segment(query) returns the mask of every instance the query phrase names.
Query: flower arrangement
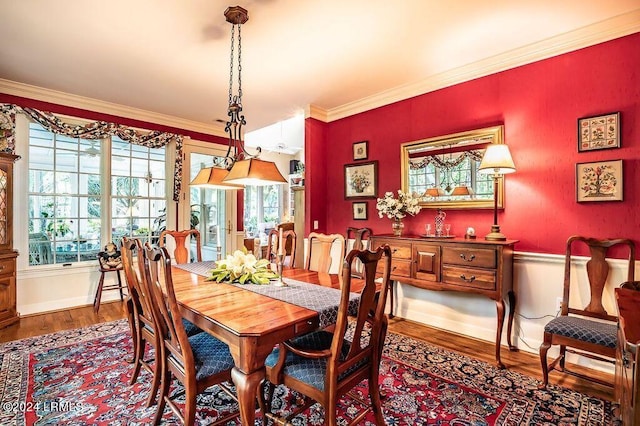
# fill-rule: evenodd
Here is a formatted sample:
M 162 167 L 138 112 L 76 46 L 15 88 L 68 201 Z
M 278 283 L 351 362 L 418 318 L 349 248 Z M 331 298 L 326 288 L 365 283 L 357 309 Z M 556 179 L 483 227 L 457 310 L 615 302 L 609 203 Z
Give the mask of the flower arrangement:
M 371 183 L 368 177 L 369 172 L 365 171 L 358 171 L 351 176 L 350 185 L 356 193 L 362 193 Z
M 410 193 L 406 193 L 398 189 L 396 199 L 393 192 L 386 192 L 383 198 L 378 198 L 376 206 L 380 219 L 386 215 L 389 219 L 400 220 L 408 215 L 413 216 L 420 212 L 421 208 L 419 204 L 419 198 Z
M 268 284 L 270 279 L 279 278 L 279 275 L 269 269 L 269 262 L 266 258 L 258 260 L 252 253 L 248 253 L 245 247 L 243 250 L 236 250 L 233 254 L 227 255 L 226 259 L 222 259 L 216 263 L 216 268 L 210 271 L 212 275 L 206 280 L 210 281 L 223 282 L 221 281 L 243 284 L 247 283 L 260 284 Z

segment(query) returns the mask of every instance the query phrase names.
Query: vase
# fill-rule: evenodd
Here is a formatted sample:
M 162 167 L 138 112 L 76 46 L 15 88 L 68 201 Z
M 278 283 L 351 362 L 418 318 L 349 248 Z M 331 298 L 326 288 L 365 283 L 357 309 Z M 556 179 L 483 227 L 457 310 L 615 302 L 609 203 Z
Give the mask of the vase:
M 397 219 L 392 223 L 392 228 L 394 236 L 401 236 L 404 228 L 404 224 L 401 219 Z

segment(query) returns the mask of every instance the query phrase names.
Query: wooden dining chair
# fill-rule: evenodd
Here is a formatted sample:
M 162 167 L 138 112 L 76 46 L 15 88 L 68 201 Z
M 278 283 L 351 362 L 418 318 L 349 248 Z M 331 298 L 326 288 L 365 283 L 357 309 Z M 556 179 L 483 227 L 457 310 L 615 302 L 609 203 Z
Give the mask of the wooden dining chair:
M 337 234 L 326 234 L 311 232 L 308 237 L 308 252 L 305 263 L 305 269 L 325 273 L 330 273 L 332 262 L 331 252 L 335 241 L 339 246 L 339 252 L 341 257 L 340 262 L 344 256 L 345 246 L 345 241 L 344 236 Z
M 352 250 L 363 250 L 365 246 L 364 242 L 368 240 L 372 235 L 372 229 L 365 227 L 361 228 L 351 227 L 347 227 L 345 237 L 347 244 L 349 240 L 353 238 L 353 243 Z M 362 278 L 362 265 L 357 263 L 352 272 L 356 278 Z
M 290 268 L 293 268 L 295 263 L 297 237 L 295 231 L 291 230 L 283 231 L 283 239 L 284 245 L 283 254 L 284 252 L 283 266 Z M 279 230 L 274 229 L 269 232 L 267 242 L 267 251 L 266 258 L 272 263 L 276 263 L 276 258 L 279 248 Z
M 540 388 L 547 387 L 549 371 L 555 369 L 608 386 L 612 384 L 597 378 L 566 369 L 566 353 L 570 352 L 606 362 L 614 362 L 617 340 L 617 316 L 608 313 L 601 302 L 609 271 L 609 266 L 606 259 L 607 250 L 615 246 L 624 246 L 629 255 L 627 265 L 627 282 L 634 281 L 635 260 L 635 247 L 633 241 L 626 239 L 611 239 L 601 240 L 579 236 L 573 236 L 568 239 L 566 246 L 563 295 L 560 315 L 547 323 L 544 329 L 544 339 L 539 349 L 543 378 Z M 579 293 L 588 296 L 588 304 L 584 307 L 576 307 L 571 303 L 570 290 L 579 291 L 578 284 L 585 281 L 582 277 L 572 279 L 572 266 L 575 256 L 576 245 L 582 245 L 588 248 L 590 256 L 586 264 L 586 270 L 588 289 Z M 559 355 L 549 366 L 547 362 L 547 352 L 552 345 L 560 345 Z
M 346 257 L 342 271 L 343 284 L 335 327 L 316 331 L 280 344 L 266 359 L 267 392 L 260 392 L 260 404 L 263 415 L 282 424 L 283 420 L 272 412 L 271 401 L 276 384 L 283 384 L 289 388 L 306 396 L 304 404 L 295 408 L 286 418 L 287 422 L 317 401 L 325 408 L 325 424 L 337 426 L 336 416 L 338 399 L 366 379 L 368 383 L 371 405 L 357 415 L 351 424 L 360 424 L 369 411 L 373 411 L 377 425 L 384 425 L 378 381 L 380 363 L 387 327 L 387 319 L 384 312 L 390 277 L 391 250 L 386 245 L 373 252 L 366 250 L 352 250 Z M 352 268 L 356 259 L 360 260 L 364 266 L 364 284 L 361 291 L 357 314 L 349 316 L 349 298 L 352 291 Z M 384 262 L 384 271 L 381 283 L 376 283 L 376 270 L 379 262 Z
M 225 382 L 231 382 L 231 371 L 234 366 L 234 361 L 226 344 L 207 333 L 201 333 L 191 336 L 187 334 L 175 294 L 171 271 L 171 258 L 165 247 L 152 247 L 147 244 L 144 249 L 143 262 L 143 271 L 149 290 L 153 295 L 154 305 L 159 313 L 158 320 L 158 333 L 161 339 L 160 354 L 162 360 L 160 394 L 156 412 L 153 421 L 155 425 L 159 424 L 163 415 L 166 404 L 185 425 L 193 425 L 195 421 L 197 395 L 213 385 L 217 385 L 232 398 L 237 401 L 233 392 L 226 386 Z M 175 400 L 182 392 L 170 395 L 169 390 L 174 377 L 184 386 L 184 414 Z M 239 415 L 238 411 L 227 414 L 213 424 L 222 424 Z M 161 282 L 164 281 L 164 292 Z
M 134 262 L 135 253 L 140 254 L 142 246 L 139 239 L 121 238 L 121 250 L 122 264 L 125 276 L 125 281 L 128 288 L 129 298 L 125 305 L 129 315 L 131 315 L 133 356 L 134 369 L 129 383 L 133 384 L 137 381 L 141 368 L 146 369 L 153 377 L 150 392 L 146 402 L 147 408 L 153 404 L 160 384 L 160 371 L 156 363 L 159 345 L 159 338 L 156 333 L 156 326 L 149 298 L 143 287 Z M 147 359 L 145 357 L 147 344 L 154 348 L 156 357 Z
M 168 230 L 162 231 L 160 235 L 159 242 L 159 247 L 165 247 L 166 243 L 166 236 L 169 235 L 174 239 L 176 246 L 173 255 L 176 263 L 181 264 L 190 262 L 192 260 L 187 238 L 193 238 L 196 242 L 196 250 L 195 257 L 198 262 L 202 262 L 202 253 L 200 233 L 197 229 L 192 229 L 188 230 L 176 231 Z

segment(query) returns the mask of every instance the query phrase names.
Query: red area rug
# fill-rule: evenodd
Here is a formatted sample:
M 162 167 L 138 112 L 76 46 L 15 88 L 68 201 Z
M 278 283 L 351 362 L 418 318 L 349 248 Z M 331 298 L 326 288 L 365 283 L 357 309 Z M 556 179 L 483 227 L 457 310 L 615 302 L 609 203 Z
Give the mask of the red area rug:
M 620 425 L 614 416 L 618 405 L 555 386 L 540 392 L 535 379 L 507 370 L 499 370 L 488 364 L 399 335 L 390 333 L 387 339 L 379 384 L 384 392 L 383 407 L 386 425 Z M 152 419 L 155 407 L 143 408 L 149 389 L 150 375 L 143 370 L 137 384 L 127 385 L 133 366 L 126 362 L 131 352 L 131 342 L 126 321 L 118 321 L 7 343 L 0 345 L 0 425 L 145 425 Z M 212 387 L 198 399 L 198 424 L 208 424 L 220 415 L 237 408 L 224 392 Z M 323 425 L 324 411 L 317 403 L 295 421 L 300 425 Z M 287 413 L 296 396 L 281 386 L 276 391 L 274 408 Z M 341 421 L 351 419 L 360 403 L 349 397 L 344 397 L 339 406 Z M 163 419 L 166 424 L 179 424 L 168 408 Z M 367 401 L 368 397 L 366 382 L 356 390 Z M 375 425 L 371 415 L 362 424 Z M 259 416 L 255 425 L 262 424 Z M 237 420 L 227 424 L 239 425 Z

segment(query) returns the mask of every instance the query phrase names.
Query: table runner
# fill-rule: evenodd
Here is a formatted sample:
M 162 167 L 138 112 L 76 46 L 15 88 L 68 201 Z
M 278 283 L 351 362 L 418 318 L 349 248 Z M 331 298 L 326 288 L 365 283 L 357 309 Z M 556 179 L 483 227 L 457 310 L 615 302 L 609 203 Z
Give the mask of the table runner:
M 225 284 L 234 285 L 253 292 L 315 311 L 319 313 L 319 327 L 325 327 L 336 322 L 341 293 L 339 289 L 331 288 L 296 280 L 289 278 L 285 278 L 286 286 L 282 287 L 271 285 L 242 284 L 225 282 Z M 209 271 L 215 268 L 215 261 L 198 262 L 172 265 L 180 269 L 206 277 L 211 276 Z M 356 315 L 359 301 L 359 293 L 350 293 L 349 314 Z M 217 284 L 212 281 L 212 285 Z

